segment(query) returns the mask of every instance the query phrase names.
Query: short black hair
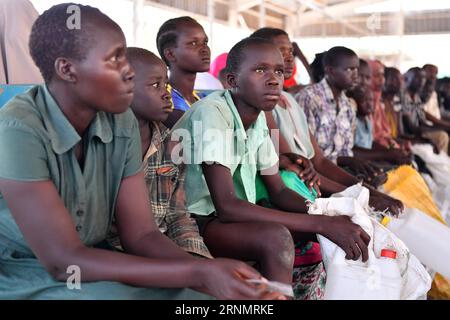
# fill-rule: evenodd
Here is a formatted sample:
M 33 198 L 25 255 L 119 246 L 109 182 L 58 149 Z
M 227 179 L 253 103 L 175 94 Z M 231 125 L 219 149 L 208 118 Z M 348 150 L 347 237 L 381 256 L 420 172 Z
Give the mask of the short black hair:
M 337 47 L 333 47 L 327 51 L 326 52 L 323 58 L 323 65 L 324 67 L 329 66 L 336 67 L 340 63 L 342 58 L 345 57 L 357 57 L 357 54 L 352 50 L 348 48 L 341 46 L 335 46 Z
M 319 82 L 324 78 L 325 74 L 323 63 L 323 58 L 325 54 L 325 52 L 320 52 L 322 53 L 316 53 L 313 61 L 310 65 L 312 82 L 314 83 L 318 83 Z
M 419 73 L 423 70 L 419 67 L 411 67 L 410 70 L 409 68 L 405 74 L 406 75 L 412 75 L 416 73 Z
M 284 36 L 288 36 L 287 32 L 281 29 L 277 28 L 264 27 L 259 29 L 258 29 L 249 36 L 251 38 L 262 38 L 268 40 L 273 40 L 275 37 L 283 35 Z
M 399 70 L 397 68 L 393 67 L 385 67 L 384 73 L 385 79 L 387 79 L 393 76 L 397 73 L 400 73 L 401 74 Z
M 187 23 L 191 23 L 195 24 L 200 25 L 196 20 L 189 16 L 184 16 L 171 19 L 164 22 L 159 29 L 157 34 L 156 41 L 157 49 L 162 60 L 169 66 L 169 62 L 167 60 L 164 55 L 164 49 L 175 46 L 177 41 L 178 35 L 178 28 L 180 24 Z
M 360 58 L 359 60 L 359 64 L 360 68 L 365 68 L 363 67 L 370 68 L 369 63 L 365 60 Z
M 242 62 L 245 58 L 245 50 L 250 47 L 260 45 L 266 45 L 274 47 L 272 42 L 268 40 L 262 38 L 252 37 L 247 37 L 235 44 L 229 52 L 227 57 L 226 66 L 226 72 L 236 72 L 239 68 Z
M 127 55 L 127 59 L 132 66 L 135 67 L 136 63 L 139 62 L 147 62 L 150 60 L 157 60 L 161 61 L 161 59 L 152 52 L 148 50 L 142 48 L 136 47 L 128 47 L 126 57 Z
M 427 64 L 423 65 L 422 69 L 433 68 L 437 69 L 439 68 L 435 65 L 431 64 Z
M 80 61 L 86 58 L 88 51 L 95 45 L 95 40 L 92 35 L 95 30 L 93 23 L 100 21 L 105 22 L 116 28 L 122 32 L 120 28 L 113 20 L 96 8 L 84 5 L 72 3 L 63 3 L 51 7 L 42 14 L 37 19 L 33 24 L 29 40 L 29 47 L 30 53 L 35 63 L 39 69 L 46 83 L 51 81 L 55 72 L 54 65 L 56 58 L 63 57 L 74 59 Z M 80 27 L 69 28 L 68 21 L 72 14 L 68 10 L 70 6 L 75 6 L 79 8 L 80 18 Z

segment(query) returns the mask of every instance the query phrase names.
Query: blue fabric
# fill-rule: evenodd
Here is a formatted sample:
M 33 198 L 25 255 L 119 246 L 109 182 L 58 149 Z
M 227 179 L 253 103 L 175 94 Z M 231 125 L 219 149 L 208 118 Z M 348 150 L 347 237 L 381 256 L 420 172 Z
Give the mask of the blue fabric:
M 354 142 L 357 147 L 368 149 L 372 149 L 373 142 L 372 123 L 369 119 L 365 118 L 361 119 L 358 116 L 356 122 L 355 138 Z
M 178 90 L 175 89 L 170 87 L 169 90 L 171 94 L 172 102 L 175 110 L 178 110 L 186 112 L 190 109 L 190 105 Z M 194 91 L 194 96 L 198 97 L 199 100 L 205 97 L 207 95 L 206 94 L 202 92 Z
M 0 108 L 4 106 L 11 99 L 18 94 L 22 93 L 29 89 L 33 87 L 33 85 L 10 85 L 0 84 Z

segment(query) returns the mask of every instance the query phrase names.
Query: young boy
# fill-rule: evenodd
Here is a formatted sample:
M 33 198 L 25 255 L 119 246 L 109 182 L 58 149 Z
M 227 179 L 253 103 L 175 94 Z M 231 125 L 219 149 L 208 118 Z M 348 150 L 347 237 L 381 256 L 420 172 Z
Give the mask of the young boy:
M 232 48 L 227 59 L 227 80 L 232 89 L 211 94 L 197 103 L 184 116 L 174 128 L 172 139 L 178 140 L 182 137 L 183 161 L 188 165 L 186 183 L 189 192 L 187 198 L 189 211 L 202 217 L 206 223 L 203 228 L 205 241 L 211 251 L 230 237 L 230 231 L 234 234 L 237 247 L 244 248 L 245 242 L 240 240 L 243 234 L 254 234 L 263 247 L 270 244 L 259 231 L 248 228 L 233 229 L 233 222 L 260 222 L 275 227 L 282 225 L 290 230 L 295 240 L 314 238 L 313 234 L 322 234 L 338 244 L 347 253 L 347 258 L 357 260 L 362 254 L 362 260 L 367 261 L 367 246 L 370 237 L 358 226 L 345 217 L 312 216 L 305 214 L 307 210 L 304 199 L 284 185 L 278 173 L 278 158 L 270 138 L 263 111 L 271 111 L 279 101 L 283 83 L 284 62 L 279 50 L 269 41 L 258 38 L 248 38 L 241 41 Z M 254 204 L 257 194 L 255 179 L 259 171 L 274 208 L 266 208 Z M 292 241 L 284 232 L 280 232 L 280 238 Z M 278 252 L 270 252 L 272 256 Z
M 213 260 L 195 259 L 179 248 L 158 231 L 152 215 L 141 167 L 142 160 L 138 123 L 128 107 L 133 99 L 133 72 L 126 58 L 126 44 L 124 34 L 117 24 L 97 9 L 87 6 L 77 5 L 82 18 L 80 29 L 69 29 L 67 24 L 69 4 L 59 4 L 44 12 L 33 25 L 29 43 L 31 54 L 47 83 L 15 98 L 0 111 L 0 299 L 201 299 L 209 297 L 191 290 L 174 288 L 195 288 L 218 298 L 260 298 L 264 288 L 256 288 L 244 282 L 243 278 L 260 279 L 257 272 L 242 262 L 217 259 Z M 114 217 L 125 253 L 101 249 Z M 67 282 L 71 275 L 81 280 L 81 290 L 71 290 Z
M 201 25 L 194 19 L 188 16 L 184 16 L 168 20 L 161 26 L 157 34 L 157 46 L 160 56 L 169 68 L 170 73 L 169 82 L 169 89 L 173 102 L 174 110 L 164 123 L 167 127 L 171 128 L 178 120 L 190 107 L 195 102 L 204 97 L 199 93 L 194 90 L 194 86 L 197 72 L 205 72 L 209 70 L 210 66 L 210 49 L 208 46 L 208 39 Z
M 178 245 L 186 251 L 207 258 L 212 257 L 198 232 L 196 221 L 190 217 L 185 205 L 185 194 L 184 185 L 185 171 L 182 165 L 177 166 L 170 160 L 171 149 L 167 139 L 169 131 L 162 123 L 172 111 L 172 106 L 167 88 L 167 67 L 162 60 L 152 53 L 144 49 L 138 48 L 128 48 L 127 57 L 135 72 L 135 89 L 133 101 L 131 107 L 139 123 L 142 149 L 142 157 L 145 165 L 144 170 L 147 187 L 153 213 L 160 231 L 164 233 Z
M 347 92 L 349 97 L 353 98 L 357 106 L 356 121 L 355 135 L 353 151 L 356 157 L 374 162 L 379 166 L 383 167 L 388 170 L 398 165 L 411 163 L 411 158 L 409 154 L 401 149 L 389 149 L 380 145 L 374 145 L 373 136 L 373 125 L 370 117 L 373 113 L 374 109 L 374 100 L 372 90 L 368 87 L 362 86 L 358 86 Z

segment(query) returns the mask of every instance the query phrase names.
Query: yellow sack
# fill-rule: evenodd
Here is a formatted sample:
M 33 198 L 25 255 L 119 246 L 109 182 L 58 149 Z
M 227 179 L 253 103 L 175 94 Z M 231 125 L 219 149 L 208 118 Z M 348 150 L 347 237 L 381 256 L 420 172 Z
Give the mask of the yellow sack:
M 446 225 L 446 223 L 442 216 L 431 195 L 431 193 L 425 181 L 413 167 L 404 165 L 392 171 L 388 172 L 388 180 L 383 186 L 384 190 L 391 196 L 403 202 L 406 207 L 418 209 Z M 431 289 L 428 293 L 428 297 L 435 299 L 450 299 L 450 280 L 437 273 L 436 274 Z

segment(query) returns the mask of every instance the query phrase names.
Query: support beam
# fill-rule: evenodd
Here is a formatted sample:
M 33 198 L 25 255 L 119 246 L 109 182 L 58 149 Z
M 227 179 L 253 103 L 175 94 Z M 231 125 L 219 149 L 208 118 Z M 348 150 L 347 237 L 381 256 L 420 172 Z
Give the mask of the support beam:
M 231 0 L 229 1 L 228 14 L 228 22 L 231 27 L 236 28 L 238 27 L 238 22 L 239 18 L 238 16 L 239 14 L 237 0 Z
M 260 4 L 261 0 L 249 0 L 247 1 L 239 1 L 239 3 L 237 7 L 237 10 L 241 12 L 252 8 Z
M 266 26 L 266 13 L 265 0 L 260 0 L 259 9 L 259 28 L 262 28 Z
M 320 15 L 318 19 L 322 18 L 324 16 L 340 23 L 349 29 L 363 36 L 368 35 L 368 30 L 363 29 L 355 26 L 349 23 L 342 18 L 330 13 L 331 8 L 329 9 L 320 4 L 313 0 L 296 0 L 304 5 L 313 10 Z M 300 23 L 300 27 L 306 25 L 305 20 L 303 15 Z M 314 20 L 317 22 L 317 19 Z M 331 6 L 334 7 L 336 6 Z
M 215 17 L 214 7 L 215 5 L 215 0 L 207 0 L 207 11 L 209 26 L 209 34 L 208 36 L 210 43 L 211 48 L 213 45 L 214 38 L 213 33 L 213 28 Z
M 363 6 L 380 2 L 384 1 L 386 0 L 356 0 L 348 1 L 334 5 L 329 6 L 325 6 L 318 2 L 313 0 L 296 0 L 311 10 L 302 14 L 300 24 L 305 25 L 317 22 L 317 20 L 321 19 L 325 13 L 334 17 L 342 17 L 354 14 L 354 9 Z
M 136 46 L 142 46 L 143 44 L 143 38 L 144 20 L 143 16 L 144 10 L 145 0 L 133 0 L 133 45 Z

